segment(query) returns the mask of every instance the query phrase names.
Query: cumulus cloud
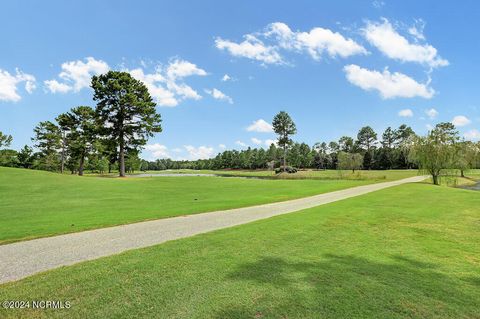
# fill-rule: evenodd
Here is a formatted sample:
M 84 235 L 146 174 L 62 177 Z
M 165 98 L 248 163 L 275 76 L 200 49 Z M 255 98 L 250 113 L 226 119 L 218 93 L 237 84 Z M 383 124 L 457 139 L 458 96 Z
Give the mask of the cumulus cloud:
M 464 133 L 464 137 L 467 139 L 472 140 L 476 140 L 480 139 L 480 131 L 476 129 L 472 129 Z
M 439 113 L 436 109 L 432 108 L 425 110 L 425 114 L 431 119 L 433 120 L 434 119 L 439 115 Z
M 273 144 L 277 146 L 277 141 L 278 140 L 268 139 L 264 141 L 264 144 L 269 147 L 269 145 L 270 147 L 272 143 Z
M 157 143 L 153 143 L 155 144 L 147 144 L 144 148 L 146 151 L 150 152 L 152 160 L 153 159 L 159 159 L 170 158 L 169 151 L 168 153 L 168 148 L 164 145 Z
M 397 60 L 404 62 L 414 62 L 427 65 L 433 68 L 448 65 L 449 62 L 439 56 L 436 48 L 429 44 L 410 43 L 406 38 L 398 33 L 390 22 L 386 19 L 382 19 L 382 22 L 368 22 L 362 32 L 367 41 L 388 57 Z M 422 40 L 423 34 L 417 28 L 411 28 L 410 33 L 413 33 L 417 40 Z
M 53 93 L 66 93 L 71 91 L 78 92 L 82 89 L 90 86 L 92 76 L 106 73 L 110 69 L 107 63 L 101 60 L 98 60 L 92 57 L 88 57 L 83 60 L 79 60 L 66 62 L 61 65 L 62 70 L 59 74 L 59 78 L 64 82 L 60 82 L 54 79 L 44 81 L 46 89 Z
M 344 58 L 354 55 L 367 53 L 366 49 L 351 39 L 346 38 L 338 32 L 334 32 L 328 29 L 316 27 L 307 32 L 293 32 L 285 23 L 278 22 L 270 24 L 267 28 L 267 35 L 274 35 L 276 38 L 280 46 L 286 49 L 295 49 L 299 51 L 307 51 L 313 59 L 318 60 L 325 54 L 333 58 L 339 56 Z
M 189 155 L 189 159 L 194 160 L 201 159 L 205 159 L 213 157 L 215 154 L 214 148 L 212 147 L 203 146 L 195 147 L 191 145 L 185 145 L 184 147 L 188 153 Z
M 253 132 L 268 133 L 273 132 L 273 128 L 271 124 L 262 119 L 259 119 L 255 121 L 245 129 L 248 130 L 246 131 Z
M 171 79 L 182 78 L 194 75 L 203 76 L 207 75 L 206 71 L 198 67 L 194 64 L 188 61 L 178 59 L 174 59 L 176 60 L 171 61 L 168 66 L 166 70 L 167 76 Z
M 230 81 L 233 79 L 227 74 L 226 74 L 222 77 L 221 81 L 225 82 Z
M 190 86 L 184 83 L 184 78 L 192 76 L 203 76 L 208 75 L 206 71 L 198 67 L 194 64 L 188 61 L 178 59 L 174 59 L 165 66 L 157 66 L 152 73 L 145 73 L 142 68 L 127 70 L 133 77 L 143 82 L 147 87 L 151 95 L 156 101 L 158 105 L 168 107 L 176 107 L 181 101 L 189 99 L 194 100 L 198 100 L 202 98 L 198 92 Z
M 226 145 L 224 144 L 220 144 L 217 146 L 221 149 L 226 149 Z
M 466 126 L 467 125 L 471 123 L 471 120 L 467 118 L 468 117 L 462 115 L 458 115 L 453 118 L 451 122 L 452 122 L 452 124 L 458 127 Z
M 205 89 L 205 92 L 210 95 L 215 99 L 228 102 L 228 103 L 233 104 L 233 99 L 219 90 L 215 88 L 211 89 L 213 90 Z
M 362 68 L 357 65 L 352 64 L 344 67 L 347 79 L 351 83 L 367 91 L 377 90 L 383 99 L 388 99 L 400 97 L 405 98 L 421 97 L 424 98 L 429 99 L 434 95 L 435 91 L 426 84 L 419 83 L 405 74 L 397 72 L 391 73 L 387 68 L 382 72 Z
M 359 54 L 368 54 L 367 50 L 352 39 L 346 38 L 341 34 L 325 28 L 315 27 L 308 31 L 292 31 L 288 25 L 282 22 L 276 22 L 268 25 L 263 31 L 244 35 L 244 40 L 238 43 L 220 38 L 215 39 L 215 46 L 221 50 L 225 50 L 235 57 L 243 57 L 259 61 L 263 64 L 287 64 L 280 51 L 301 53 L 306 52 L 314 59 L 319 60 L 322 56 L 327 55 L 332 58 L 339 57 L 343 58 Z
M 413 117 L 413 111 L 410 109 L 403 109 L 399 111 L 398 114 L 401 117 Z
M 174 92 L 168 89 L 165 84 L 166 80 L 159 70 L 157 70 L 153 73 L 147 74 L 144 73 L 143 69 L 137 68 L 138 69 L 129 70 L 129 72 L 132 76 L 138 80 L 143 82 L 148 88 L 149 92 L 159 105 L 164 106 L 172 107 L 177 106 L 179 102 Z
M 181 148 L 177 147 L 169 150 L 167 146 L 157 143 L 146 145 L 144 149 L 148 152 L 147 157 L 153 160 L 170 158 L 176 160 L 194 160 L 211 158 L 215 155 L 215 151 L 213 147 L 203 146 L 196 147 L 191 145 L 185 145 Z M 173 157 L 171 152 L 177 154 Z M 183 156 L 180 154 L 183 153 Z
M 29 74 L 24 73 L 18 69 L 15 70 L 15 74 L 10 74 L 8 71 L 0 69 L 0 101 L 14 102 L 18 102 L 21 98 L 20 94 L 18 93 L 18 89 L 17 85 L 21 83 L 25 83 L 24 89 L 27 93 L 31 94 L 36 87 L 36 81 L 34 76 Z
M 265 64 L 280 64 L 284 63 L 283 59 L 278 52 L 276 47 L 272 46 L 266 45 L 259 39 L 253 35 L 245 35 L 244 38 L 245 40 L 239 43 L 238 43 L 220 38 L 215 39 L 215 46 L 219 49 L 228 51 L 232 56 L 239 57 L 243 57 L 259 61 Z

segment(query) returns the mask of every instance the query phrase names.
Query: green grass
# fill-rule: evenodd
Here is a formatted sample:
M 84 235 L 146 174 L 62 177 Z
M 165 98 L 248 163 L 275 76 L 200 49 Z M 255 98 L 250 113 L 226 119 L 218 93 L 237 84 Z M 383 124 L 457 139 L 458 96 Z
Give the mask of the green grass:
M 51 271 L 16 282 L 0 286 L 0 300 L 69 300 L 73 307 L 68 310 L 0 310 L 0 317 L 51 318 L 253 318 L 480 318 L 480 198 L 478 192 L 421 184 L 408 184 L 354 198 L 249 224 L 205 234 Z
M 76 176 L 29 170 L 6 168 L 0 168 L 0 244 L 20 240 L 141 221 L 203 212 L 241 207 L 286 200 L 322 193 L 375 182 L 375 180 L 356 181 L 352 180 L 298 180 L 294 181 L 207 177 L 162 177 L 140 178 L 84 178 Z

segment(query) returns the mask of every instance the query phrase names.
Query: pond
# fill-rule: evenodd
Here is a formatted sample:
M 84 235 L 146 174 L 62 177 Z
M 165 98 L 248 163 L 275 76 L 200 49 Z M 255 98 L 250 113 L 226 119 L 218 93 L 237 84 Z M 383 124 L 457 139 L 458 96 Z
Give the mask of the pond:
M 202 176 L 217 176 L 219 175 L 211 174 L 192 173 L 178 174 L 171 174 L 165 173 L 167 174 L 157 173 L 159 174 L 153 173 L 141 173 L 143 174 L 139 174 L 127 175 L 127 177 L 183 177 Z
M 465 186 L 459 187 L 463 189 L 473 190 L 480 191 L 480 182 L 477 183 L 477 184 L 469 186 Z

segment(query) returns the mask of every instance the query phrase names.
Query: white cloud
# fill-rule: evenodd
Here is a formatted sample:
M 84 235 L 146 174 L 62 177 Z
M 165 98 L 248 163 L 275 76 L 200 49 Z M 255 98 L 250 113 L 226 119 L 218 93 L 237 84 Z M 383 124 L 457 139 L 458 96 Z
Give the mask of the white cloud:
M 214 148 L 212 147 L 203 146 L 195 147 L 191 145 L 184 145 L 185 148 L 189 154 L 189 159 L 192 160 L 203 159 L 212 158 L 215 154 Z
M 215 44 L 218 49 L 228 51 L 232 55 L 236 57 L 243 57 L 259 61 L 265 64 L 280 64 L 284 63 L 283 59 L 277 51 L 277 47 L 265 45 L 261 40 L 252 35 L 244 35 L 245 40 L 241 43 L 237 43 L 219 38 L 215 39 Z
M 264 144 L 269 147 L 270 145 L 271 147 L 271 144 L 277 145 L 277 140 L 269 139 L 268 139 L 264 141 Z
M 472 129 L 472 130 L 465 132 L 464 135 L 465 138 L 471 140 L 476 140 L 480 139 L 480 131 L 476 129 Z
M 233 104 L 233 99 L 219 90 L 215 88 L 211 89 L 213 90 L 205 89 L 205 92 L 210 95 L 215 99 L 228 102 L 228 103 Z
M 151 158 L 154 159 L 159 159 L 170 158 L 170 156 L 168 152 L 168 148 L 164 145 L 157 143 L 153 144 L 147 144 L 144 149 L 151 153 Z
M 167 146 L 157 143 L 153 144 L 149 144 L 145 146 L 145 149 L 148 153 L 147 159 L 148 158 L 152 160 L 170 158 L 176 160 L 193 160 L 210 158 L 215 155 L 215 151 L 213 147 L 201 146 L 197 147 L 190 145 L 184 145 L 183 148 L 175 148 L 171 149 L 172 152 L 178 154 L 186 151 L 189 155 L 186 157 L 172 156 Z
M 429 131 L 434 129 L 434 126 L 430 124 L 426 124 L 426 127 Z
M 175 107 L 182 101 L 187 99 L 198 100 L 202 98 L 198 92 L 188 85 L 183 82 L 184 78 L 195 75 L 202 76 L 208 75 L 206 71 L 198 67 L 194 64 L 184 60 L 176 59 L 169 62 L 169 64 L 165 67 L 157 66 L 153 73 L 145 73 L 143 69 L 139 68 L 127 70 L 133 77 L 143 82 L 147 87 L 151 95 L 156 101 L 158 105 L 168 107 Z
M 226 145 L 224 144 L 220 144 L 217 146 L 221 149 L 226 149 Z
M 0 101 L 16 102 L 22 99 L 17 90 L 17 85 L 25 81 L 25 89 L 30 95 L 36 87 L 36 81 L 34 76 L 29 74 L 24 73 L 16 68 L 15 74 L 10 74 L 8 71 L 0 69 Z
M 280 22 L 276 22 L 268 25 L 264 31 L 251 34 L 244 35 L 244 41 L 239 43 L 234 42 L 220 38 L 216 39 L 215 44 L 218 49 L 226 50 L 232 55 L 238 57 L 243 57 L 259 61 L 265 64 L 287 64 L 280 53 L 281 50 L 297 52 L 299 53 L 306 52 L 317 61 L 325 54 L 333 58 L 338 56 L 343 57 L 347 57 L 359 54 L 368 54 L 367 50 L 352 39 L 346 38 L 339 33 L 320 27 L 316 27 L 304 32 L 298 31 L 292 31 L 287 24 Z
M 174 59 L 176 60 L 171 61 L 168 66 L 166 72 L 167 76 L 172 79 L 188 77 L 189 76 L 196 75 L 203 76 L 207 75 L 206 71 L 198 67 L 194 64 L 188 61 L 178 59 Z
M 72 90 L 72 87 L 64 83 L 61 83 L 56 80 L 45 80 L 44 83 L 47 89 L 48 90 L 52 93 L 66 93 Z
M 59 78 L 65 82 L 61 83 L 56 80 L 50 80 L 44 81 L 46 88 L 53 93 L 65 93 L 71 91 L 78 92 L 82 89 L 90 86 L 92 76 L 102 74 L 108 72 L 109 68 L 108 64 L 101 60 L 97 60 L 92 57 L 86 57 L 85 61 L 79 60 L 66 62 L 61 65 L 62 72 L 59 74 Z
M 165 66 L 157 66 L 152 73 L 145 72 L 144 69 L 148 64 L 144 61 L 139 62 L 143 68 L 123 69 L 128 72 L 135 78 L 143 82 L 159 106 L 175 107 L 182 101 L 188 99 L 197 100 L 201 99 L 201 95 L 195 90 L 183 82 L 184 78 L 195 75 L 202 76 L 207 75 L 207 72 L 196 65 L 188 61 L 176 58 L 172 60 Z M 55 79 L 44 81 L 45 86 L 47 90 L 53 93 L 58 93 L 77 92 L 86 87 L 90 86 L 91 76 L 106 73 L 109 69 L 108 64 L 101 60 L 97 60 L 92 57 L 88 57 L 83 60 L 66 62 L 61 65 L 62 71 L 59 75 L 60 81 Z
M 245 143 L 239 140 L 235 142 L 235 144 L 240 146 L 242 147 L 246 147 L 249 146 Z
M 411 26 L 408 30 L 408 33 L 412 36 L 413 36 L 416 41 L 422 40 L 423 41 L 426 39 L 424 35 L 425 22 L 421 19 L 416 19 L 415 21 L 415 25 Z
M 410 109 L 403 109 L 399 111 L 398 114 L 401 117 L 413 117 L 413 111 Z
M 328 54 L 332 58 L 339 56 L 343 58 L 359 54 L 367 54 L 367 50 L 353 40 L 343 37 L 340 33 L 331 31 L 332 30 L 316 27 L 307 32 L 298 32 L 294 33 L 290 45 L 298 49 L 303 49 L 307 51 L 314 60 L 319 60 L 324 53 Z
M 174 92 L 168 89 L 164 84 L 166 80 L 162 74 L 160 69 L 158 69 L 153 73 L 149 74 L 145 74 L 143 70 L 139 68 L 131 70 L 128 71 L 132 76 L 138 80 L 142 81 L 148 88 L 149 92 L 159 105 L 163 106 L 172 107 L 177 106 L 179 102 Z
M 261 140 L 257 138 L 253 137 L 254 138 L 251 138 L 252 143 L 256 145 L 260 145 L 262 144 L 262 140 Z
M 434 95 L 435 91 L 426 84 L 419 83 L 413 79 L 404 74 L 397 72 L 391 73 L 387 68 L 383 72 L 369 70 L 352 64 L 344 67 L 348 81 L 353 84 L 367 91 L 375 90 L 378 91 L 383 99 L 387 99 L 401 97 L 406 98 L 421 97 L 429 99 Z
M 435 118 L 439 115 L 439 113 L 436 109 L 432 108 L 431 108 L 427 110 L 425 110 L 425 114 L 431 119 L 433 120 Z
M 259 119 L 255 121 L 245 129 L 250 132 L 255 132 L 268 133 L 273 132 L 273 128 L 271 124 L 262 119 Z
M 441 58 L 438 54 L 436 48 L 428 44 L 412 44 L 404 37 L 398 33 L 387 19 L 383 19 L 382 22 L 368 22 L 365 28 L 362 30 L 363 34 L 368 41 L 379 50 L 388 57 L 394 59 L 404 62 L 414 62 L 427 65 L 433 68 L 436 67 L 445 66 L 450 63 L 446 60 Z M 415 33 L 416 39 L 421 39 L 421 33 L 412 29 L 410 33 Z
M 226 74 L 222 77 L 221 81 L 226 82 L 232 80 L 232 78 L 227 74 Z
M 467 125 L 471 123 L 471 120 L 467 118 L 468 117 L 461 115 L 457 115 L 459 116 L 455 116 L 452 120 L 452 124 L 458 127 L 466 126 Z

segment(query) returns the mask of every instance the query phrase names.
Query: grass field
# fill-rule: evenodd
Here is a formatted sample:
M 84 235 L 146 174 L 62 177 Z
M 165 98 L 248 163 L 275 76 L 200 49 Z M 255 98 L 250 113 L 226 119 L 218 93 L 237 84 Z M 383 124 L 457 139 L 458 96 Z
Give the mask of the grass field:
M 0 317 L 51 318 L 65 317 L 74 318 L 298 318 L 480 318 L 480 198 L 478 192 L 421 184 L 407 184 L 358 197 L 245 225 L 196 236 L 48 272 L 0 287 L 0 300 L 69 300 L 72 304 L 72 309 L 47 311 L 35 310 L 0 310 Z
M 377 180 L 271 180 L 207 177 L 164 177 L 116 179 L 112 178 L 89 178 L 38 171 L 7 168 L 0 168 L 0 193 L 2 197 L 0 204 L 0 243 L 6 243 L 14 241 L 134 222 L 203 212 L 241 207 L 302 197 L 375 182 Z

